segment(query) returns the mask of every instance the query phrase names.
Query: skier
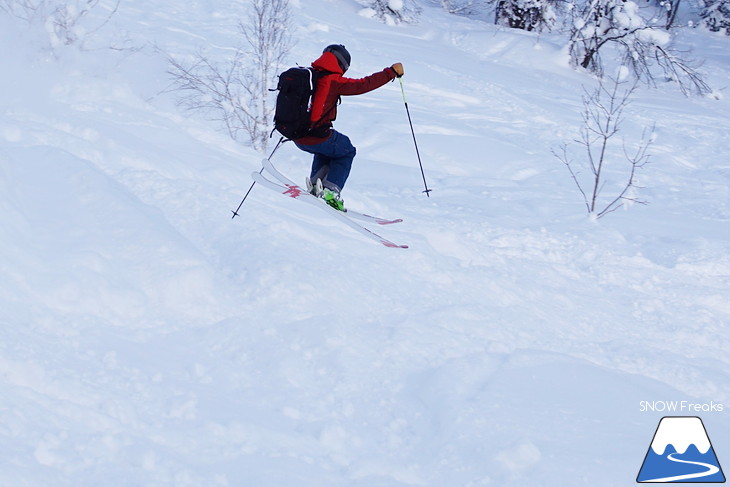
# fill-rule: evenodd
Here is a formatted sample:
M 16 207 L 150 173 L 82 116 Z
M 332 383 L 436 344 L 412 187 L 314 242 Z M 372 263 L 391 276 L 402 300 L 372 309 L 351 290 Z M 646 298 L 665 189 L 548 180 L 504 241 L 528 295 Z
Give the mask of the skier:
M 334 44 L 326 47 L 321 56 L 311 64 L 319 75 L 312 103 L 310 119 L 313 127 L 307 136 L 293 140 L 298 148 L 314 155 L 310 175 L 307 179 L 307 188 L 311 193 L 322 197 L 330 206 L 344 212 L 344 202 L 340 194 L 349 175 L 356 150 L 348 137 L 332 128 L 332 122 L 336 119 L 338 103 L 341 95 L 357 95 L 369 92 L 404 74 L 402 63 L 396 63 L 385 69 L 360 79 L 347 78 L 343 76 L 350 66 L 351 57 L 344 45 Z

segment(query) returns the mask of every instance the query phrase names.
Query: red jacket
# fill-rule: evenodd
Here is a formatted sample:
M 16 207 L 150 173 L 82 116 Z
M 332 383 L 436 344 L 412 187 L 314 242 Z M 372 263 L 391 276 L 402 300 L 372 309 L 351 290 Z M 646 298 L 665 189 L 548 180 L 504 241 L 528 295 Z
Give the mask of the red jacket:
M 323 132 L 327 134 L 322 137 L 310 136 L 297 139 L 296 143 L 306 145 L 314 145 L 322 142 L 331 136 L 332 122 L 336 119 L 338 99 L 342 95 L 357 95 L 369 92 L 382 86 L 396 77 L 395 71 L 390 67 L 360 79 L 345 78 L 334 53 L 326 52 L 311 64 L 313 68 L 327 73 L 319 78 L 312 102 L 311 113 L 311 120 L 314 128 L 321 128 Z

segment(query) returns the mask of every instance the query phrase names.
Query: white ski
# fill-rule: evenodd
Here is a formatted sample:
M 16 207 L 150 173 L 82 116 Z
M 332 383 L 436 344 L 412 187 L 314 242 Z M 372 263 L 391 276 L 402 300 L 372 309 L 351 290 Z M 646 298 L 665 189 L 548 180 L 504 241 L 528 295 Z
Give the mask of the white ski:
M 403 222 L 403 219 L 389 219 L 373 216 L 345 208 L 345 212 L 350 218 L 380 225 L 386 225 Z M 277 169 L 273 165 L 269 159 L 265 157 L 262 161 L 263 168 L 283 185 L 290 186 L 288 185 L 298 186 Z
M 373 232 L 367 228 L 352 220 L 347 213 L 339 211 L 329 206 L 322 200 L 309 193 L 306 189 L 300 187 L 292 182 L 284 184 L 277 183 L 268 179 L 261 172 L 253 172 L 251 176 L 254 181 L 272 190 L 293 198 L 313 205 L 321 209 L 346 224 L 353 229 L 369 238 L 377 241 L 386 247 L 407 249 L 409 246 L 397 244 Z M 391 220 L 377 219 L 388 222 L 395 223 L 396 221 Z

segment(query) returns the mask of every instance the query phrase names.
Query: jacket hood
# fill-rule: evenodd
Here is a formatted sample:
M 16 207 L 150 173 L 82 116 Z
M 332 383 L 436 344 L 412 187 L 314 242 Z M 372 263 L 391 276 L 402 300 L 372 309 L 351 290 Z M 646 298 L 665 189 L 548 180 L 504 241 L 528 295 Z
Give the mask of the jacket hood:
M 343 75 L 344 73 L 335 55 L 331 52 L 325 52 L 317 59 L 312 63 L 312 67 L 317 69 L 321 69 L 326 71 Z

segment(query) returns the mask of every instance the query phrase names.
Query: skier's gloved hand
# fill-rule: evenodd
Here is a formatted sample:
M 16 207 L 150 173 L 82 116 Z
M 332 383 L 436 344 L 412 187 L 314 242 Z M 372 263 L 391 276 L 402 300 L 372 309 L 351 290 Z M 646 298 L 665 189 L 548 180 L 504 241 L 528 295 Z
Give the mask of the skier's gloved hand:
M 404 75 L 404 71 L 403 66 L 401 63 L 396 63 L 391 66 L 391 68 L 396 74 L 396 76 L 400 78 Z

